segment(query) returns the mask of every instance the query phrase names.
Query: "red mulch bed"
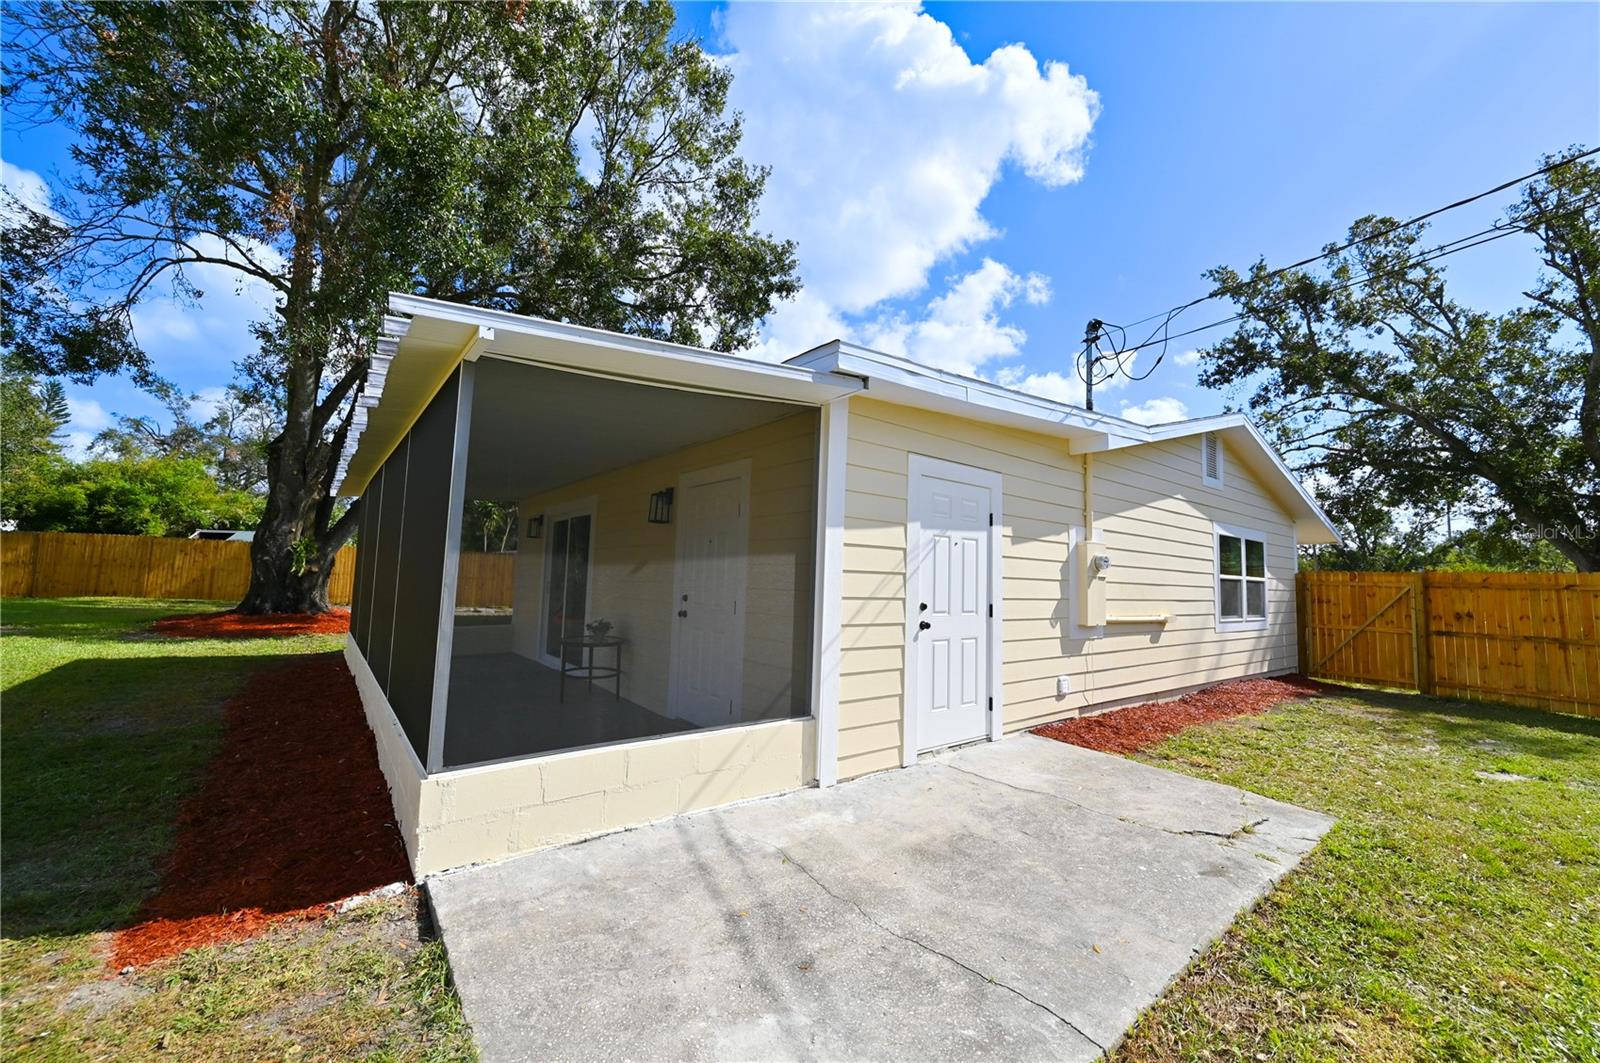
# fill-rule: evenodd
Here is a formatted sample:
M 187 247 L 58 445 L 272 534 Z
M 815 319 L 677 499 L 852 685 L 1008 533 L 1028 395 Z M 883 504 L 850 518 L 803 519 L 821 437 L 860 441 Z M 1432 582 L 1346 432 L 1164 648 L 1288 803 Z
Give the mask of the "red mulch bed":
M 335 609 L 321 614 L 288 614 L 250 615 L 233 611 L 177 615 L 156 620 L 151 627 L 154 632 L 164 636 L 184 638 L 231 638 L 276 637 L 316 634 L 343 634 L 349 631 L 350 615 L 348 611 Z
M 326 654 L 258 673 L 226 706 L 224 745 L 210 764 L 200 790 L 186 801 L 179 815 L 175 844 L 157 892 L 142 907 L 134 925 L 115 933 L 109 962 L 114 969 L 145 964 L 196 947 L 248 937 L 284 920 L 325 916 L 337 901 L 411 876 L 353 678 L 340 656 Z
M 1206 688 L 1171 701 L 1142 704 L 1096 715 L 1066 720 L 1036 728 L 1033 733 L 1056 740 L 1104 752 L 1127 754 L 1165 739 L 1195 725 L 1233 717 L 1257 714 L 1285 701 L 1327 693 L 1328 687 L 1297 675 L 1282 678 L 1234 680 Z

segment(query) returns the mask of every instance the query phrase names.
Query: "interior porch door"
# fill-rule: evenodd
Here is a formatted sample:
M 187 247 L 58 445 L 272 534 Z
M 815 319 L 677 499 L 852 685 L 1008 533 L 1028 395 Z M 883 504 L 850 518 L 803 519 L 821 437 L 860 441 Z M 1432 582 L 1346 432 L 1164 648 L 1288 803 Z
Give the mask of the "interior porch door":
M 563 650 L 562 639 L 583 635 L 588 612 L 593 516 L 586 513 L 553 520 L 547 533 L 549 542 L 544 621 L 544 659 L 551 667 L 560 667 L 564 651 L 568 664 L 577 664 L 580 650 L 574 647 Z
M 675 579 L 673 657 L 670 710 L 674 716 L 702 726 L 719 726 L 737 721 L 742 690 L 747 533 L 745 503 L 748 482 L 739 475 L 697 482 L 686 481 L 678 493 L 679 530 Z

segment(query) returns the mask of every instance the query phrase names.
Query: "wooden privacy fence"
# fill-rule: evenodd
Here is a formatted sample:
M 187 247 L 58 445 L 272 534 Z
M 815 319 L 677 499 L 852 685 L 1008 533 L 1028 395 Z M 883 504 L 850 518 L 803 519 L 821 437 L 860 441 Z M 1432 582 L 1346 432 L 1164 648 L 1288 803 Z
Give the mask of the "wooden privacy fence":
M 1410 688 L 1445 697 L 1495 701 L 1600 718 L 1600 574 L 1427 572 L 1423 573 L 1300 572 L 1297 583 L 1300 661 L 1307 675 Z
M 0 595 L 7 597 L 59 597 L 102 596 L 197 599 L 238 601 L 248 588 L 250 543 L 83 533 L 0 532 Z M 465 554 L 461 555 L 459 606 L 509 608 L 512 603 L 513 554 Z M 356 548 L 348 545 L 337 553 L 329 590 L 333 604 L 349 605 L 353 589 Z

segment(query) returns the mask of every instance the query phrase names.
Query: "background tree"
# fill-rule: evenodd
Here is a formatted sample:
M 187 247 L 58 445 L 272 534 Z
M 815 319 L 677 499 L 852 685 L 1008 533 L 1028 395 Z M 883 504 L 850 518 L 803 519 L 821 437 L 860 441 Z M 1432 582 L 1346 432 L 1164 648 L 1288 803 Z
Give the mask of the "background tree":
M 70 417 L 60 381 L 41 381 L 21 370 L 10 357 L 0 361 L 0 519 L 17 520 L 25 499 L 59 467 L 65 464 L 59 433 Z
M 775 300 L 796 292 L 793 245 L 758 234 L 753 221 L 766 174 L 738 158 L 739 118 L 725 112 L 729 75 L 690 41 L 673 41 L 670 4 L 275 3 L 202 4 L 67 3 L 8 7 L 7 101 L 13 113 L 65 125 L 76 133 L 74 178 L 58 195 L 60 219 L 25 210 L 3 242 L 8 346 L 30 371 L 86 378 L 119 369 L 148 380 L 155 372 L 132 330 L 130 309 L 163 286 L 199 300 L 184 267 L 203 262 L 271 287 L 278 311 L 256 327 L 261 347 L 240 365 L 241 386 L 276 408 L 279 428 L 266 447 L 266 495 L 244 611 L 323 610 L 333 556 L 354 526 L 357 506 L 339 513 L 332 481 L 388 290 L 411 290 L 727 350 L 746 344 Z
M 511 552 L 518 547 L 518 509 L 516 503 L 477 499 L 467 499 L 464 509 L 461 548 L 478 552 Z
M 267 456 L 269 444 L 280 428 L 270 412 L 252 403 L 241 389 L 229 386 L 219 398 L 205 402 L 162 381 L 149 388 L 167 409 L 166 420 L 155 416 L 119 416 L 115 426 L 101 430 L 89 449 L 97 456 L 130 460 L 151 457 L 183 457 L 199 460 L 220 489 L 264 494 L 267 480 Z
M 190 457 L 164 456 L 127 459 L 93 459 L 80 463 L 62 461 L 46 466 L 8 491 L 7 514 L 26 531 L 76 531 L 121 534 L 185 536 L 200 528 L 247 529 L 258 521 L 264 501 L 257 495 L 219 487 L 202 461 Z
M 1353 546 L 1375 556 L 1385 536 L 1394 537 L 1397 510 L 1415 523 L 1429 522 L 1449 509 L 1473 515 L 1483 534 L 1498 534 L 1501 554 L 1545 541 L 1581 572 L 1600 569 L 1600 168 L 1574 150 L 1545 164 L 1570 160 L 1529 185 L 1504 224 L 1536 236 L 1545 268 L 1526 294 L 1529 304 L 1498 315 L 1466 308 L 1447 295 L 1444 269 L 1430 261 L 1422 240 L 1426 228 L 1380 217 L 1361 218 L 1349 230 L 1350 249 L 1331 255 L 1321 276 L 1300 270 L 1276 274 L 1259 261 L 1246 276 L 1222 266 L 1207 275 L 1236 303 L 1243 320 L 1233 334 L 1204 353 L 1201 383 L 1208 387 L 1252 387 L 1248 405 L 1353 536 Z

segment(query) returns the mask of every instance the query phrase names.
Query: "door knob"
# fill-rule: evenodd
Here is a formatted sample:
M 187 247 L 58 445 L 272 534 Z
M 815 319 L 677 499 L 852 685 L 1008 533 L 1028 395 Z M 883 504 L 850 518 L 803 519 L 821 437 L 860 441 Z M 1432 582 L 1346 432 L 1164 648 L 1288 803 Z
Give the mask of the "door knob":
M 927 630 L 931 628 L 931 624 L 928 620 L 919 621 L 919 630 Z

